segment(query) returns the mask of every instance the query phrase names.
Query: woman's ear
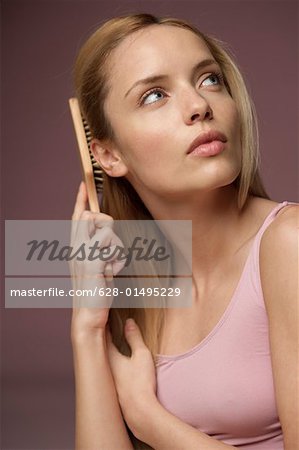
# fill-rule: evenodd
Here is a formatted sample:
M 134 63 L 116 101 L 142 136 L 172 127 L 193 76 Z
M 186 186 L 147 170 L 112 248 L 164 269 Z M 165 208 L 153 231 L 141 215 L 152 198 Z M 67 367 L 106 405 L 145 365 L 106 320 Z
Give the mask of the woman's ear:
M 128 169 L 125 163 L 121 154 L 112 142 L 105 140 L 101 141 L 97 139 L 93 139 L 90 144 L 90 149 L 96 159 L 102 168 L 109 176 L 114 177 L 120 177 L 126 175 L 128 171 Z

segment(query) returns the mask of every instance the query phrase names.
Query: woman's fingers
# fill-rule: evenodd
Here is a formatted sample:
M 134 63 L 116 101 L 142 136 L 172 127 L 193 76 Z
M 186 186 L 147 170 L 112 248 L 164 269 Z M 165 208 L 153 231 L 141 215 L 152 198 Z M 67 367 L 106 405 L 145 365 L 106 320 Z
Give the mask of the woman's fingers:
M 97 228 L 93 237 L 90 241 L 90 246 L 96 247 L 100 250 L 102 250 L 101 254 L 99 254 L 99 260 L 105 262 L 105 266 L 104 273 L 106 281 L 112 281 L 113 276 L 114 276 L 123 268 L 125 264 L 125 259 L 121 256 L 123 255 L 124 245 L 120 238 L 116 235 L 112 228 L 109 226 L 111 222 L 107 221 L 103 228 Z
M 113 270 L 112 263 L 108 262 L 105 267 L 104 272 L 104 276 L 107 282 L 111 282 L 113 279 Z
M 74 209 L 72 217 L 73 220 L 79 220 L 80 216 L 81 215 L 83 211 L 88 209 L 88 199 L 86 187 L 85 183 L 82 181 L 79 186 Z
M 72 277 L 72 283 L 74 288 L 72 326 L 72 334 L 74 337 L 81 332 L 82 329 L 91 330 L 104 328 L 107 323 L 109 312 L 114 297 L 101 294 L 101 289 L 107 286 L 106 282 L 111 280 L 103 277 L 107 271 L 108 276 L 112 267 L 110 262 L 100 260 L 97 256 L 101 248 L 109 247 L 114 240 L 114 234 L 112 228 L 113 220 L 110 216 L 100 213 L 94 213 L 89 210 L 88 197 L 85 183 L 81 182 L 77 195 L 74 209 L 72 217 L 71 246 L 78 252 L 78 257 L 74 260 L 70 261 L 70 266 Z M 81 292 L 85 291 L 95 293 L 90 296 L 87 294 L 83 296 L 76 291 Z
M 82 180 L 81 182 L 77 193 L 74 209 L 72 216 L 71 237 L 71 243 L 73 243 L 74 242 L 77 231 L 78 221 L 83 211 L 87 209 L 88 203 L 87 193 L 85 184 Z
M 79 220 L 72 220 L 78 224 L 73 229 L 72 247 L 76 249 L 81 249 L 85 256 L 72 265 L 72 273 L 77 276 L 87 276 L 97 277 L 100 275 L 104 276 L 103 282 L 111 282 L 113 278 L 124 266 L 124 261 L 118 259 L 119 250 L 124 248 L 123 243 L 113 231 L 113 217 L 102 213 L 95 213 L 85 210 L 81 214 Z
M 83 261 L 77 262 L 75 271 L 75 265 L 72 267 L 74 275 L 83 275 L 83 273 L 93 276 L 103 274 L 106 282 L 113 281 L 113 275 L 116 275 L 122 268 L 124 264 L 123 261 L 119 261 L 112 256 L 110 260 L 106 252 L 106 257 L 102 260 L 94 257 L 100 250 L 107 247 L 112 250 L 116 247 L 123 247 L 121 240 L 114 234 L 113 229 L 114 220 L 111 216 L 101 213 L 95 213 L 88 210 L 88 197 L 85 183 L 81 182 L 79 188 L 75 204 L 72 220 L 71 242 L 73 247 L 77 249 L 83 246 L 87 252 L 93 248 L 93 258 Z
M 125 333 L 126 339 L 129 344 L 132 351 L 133 352 L 135 352 L 140 349 L 144 349 L 145 348 L 145 344 L 140 329 L 134 320 L 130 318 L 126 321 L 125 328 Z

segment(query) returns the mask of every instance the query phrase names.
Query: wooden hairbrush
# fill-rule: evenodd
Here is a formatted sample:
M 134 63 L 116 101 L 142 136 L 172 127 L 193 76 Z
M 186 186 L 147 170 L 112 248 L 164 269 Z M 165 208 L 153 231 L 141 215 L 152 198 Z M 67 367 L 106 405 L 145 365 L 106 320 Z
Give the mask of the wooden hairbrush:
M 86 186 L 90 211 L 96 213 L 100 212 L 98 197 L 98 192 L 103 192 L 103 173 L 99 164 L 95 159 L 90 149 L 90 143 L 92 139 L 92 135 L 89 126 L 87 122 L 81 113 L 78 100 L 77 98 L 69 98 L 69 104 L 70 108 L 77 140 L 83 176 Z M 105 265 L 104 275 L 107 281 L 113 281 L 113 271 L 111 263 L 109 262 Z
M 78 100 L 77 98 L 70 98 L 69 103 L 74 127 L 77 140 L 84 181 L 85 181 L 90 209 L 93 212 L 100 212 L 98 196 L 98 193 L 103 191 L 103 173 L 99 164 L 95 159 L 90 149 L 90 143 L 92 139 L 91 131 L 87 122 L 81 113 Z

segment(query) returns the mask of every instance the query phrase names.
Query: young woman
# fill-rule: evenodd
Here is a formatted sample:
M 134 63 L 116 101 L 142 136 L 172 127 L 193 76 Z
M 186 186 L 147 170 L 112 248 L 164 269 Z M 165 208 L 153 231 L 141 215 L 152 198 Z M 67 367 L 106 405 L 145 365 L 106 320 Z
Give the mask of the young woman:
M 131 449 L 143 442 L 156 450 L 183 449 L 218 450 L 238 447 L 253 450 L 296 450 L 297 446 L 298 412 L 296 395 L 296 307 L 298 268 L 297 254 L 298 236 L 298 205 L 285 201 L 280 203 L 270 200 L 263 187 L 258 168 L 259 159 L 254 109 L 237 66 L 219 41 L 201 33 L 194 27 L 176 19 L 161 19 L 145 14 L 111 19 L 95 32 L 81 48 L 75 66 L 76 94 L 94 137 L 91 148 L 105 175 L 103 200 L 100 214 L 89 212 L 85 184 L 80 185 L 73 216 L 74 222 L 73 239 L 90 243 L 110 235 L 111 246 L 118 238 L 112 231 L 113 219 L 192 220 L 192 306 L 187 308 L 155 308 L 130 310 L 110 308 L 74 308 L 71 333 L 76 384 L 76 449 Z M 72 270 L 73 276 L 107 272 L 109 264 L 91 268 L 88 264 L 76 262 Z M 121 269 L 110 263 L 114 276 Z M 78 280 L 76 287 L 85 287 Z M 103 277 L 99 283 L 106 285 Z

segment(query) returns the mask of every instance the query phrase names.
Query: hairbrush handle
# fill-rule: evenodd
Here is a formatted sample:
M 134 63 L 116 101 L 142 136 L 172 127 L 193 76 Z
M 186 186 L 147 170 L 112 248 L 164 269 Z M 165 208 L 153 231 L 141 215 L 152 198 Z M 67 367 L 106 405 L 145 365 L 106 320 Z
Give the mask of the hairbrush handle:
M 81 113 L 78 100 L 77 98 L 70 98 L 69 103 L 74 127 L 77 140 L 81 164 L 83 172 L 84 181 L 85 181 L 90 209 L 93 212 L 100 212 L 98 197 L 95 184 L 93 168 L 87 139 L 83 123 L 83 119 Z

